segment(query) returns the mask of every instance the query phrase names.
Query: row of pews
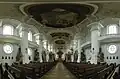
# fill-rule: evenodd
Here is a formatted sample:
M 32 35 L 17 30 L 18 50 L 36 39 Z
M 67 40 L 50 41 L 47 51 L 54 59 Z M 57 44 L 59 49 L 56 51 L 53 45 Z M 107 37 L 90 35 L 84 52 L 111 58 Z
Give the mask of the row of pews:
M 79 79 L 107 79 L 107 78 L 112 71 L 115 67 L 115 65 L 113 64 L 110 65 L 104 64 L 99 65 L 101 64 L 97 65 L 93 64 L 86 64 L 78 63 L 68 62 L 64 62 L 64 64 L 69 71 L 73 74 Z
M 5 66 L 12 75 L 14 78 L 15 79 L 40 79 L 40 77 L 41 77 L 47 72 L 53 68 L 56 64 L 56 62 L 46 62 L 42 63 L 35 63 L 23 64 L 19 65 L 15 64 L 12 64 L 12 66 L 7 66 L 9 65 Z
M 0 65 L 0 79 L 14 79 L 14 78 L 5 67 L 1 64 Z

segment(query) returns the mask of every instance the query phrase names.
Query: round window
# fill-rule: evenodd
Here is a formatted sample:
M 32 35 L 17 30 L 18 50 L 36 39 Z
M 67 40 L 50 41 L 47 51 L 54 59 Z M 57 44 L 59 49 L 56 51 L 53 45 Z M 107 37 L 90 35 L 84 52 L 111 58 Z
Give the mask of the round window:
M 4 52 L 8 54 L 12 53 L 13 51 L 13 46 L 10 44 L 5 44 L 3 47 Z
M 108 48 L 108 52 L 112 54 L 116 53 L 117 49 L 117 46 L 115 45 L 110 45 Z

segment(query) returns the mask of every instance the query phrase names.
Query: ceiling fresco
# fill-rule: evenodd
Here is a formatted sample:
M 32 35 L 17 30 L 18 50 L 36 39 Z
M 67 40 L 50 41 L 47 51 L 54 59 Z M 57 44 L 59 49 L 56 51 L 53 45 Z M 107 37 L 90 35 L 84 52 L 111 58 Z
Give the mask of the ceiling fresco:
M 24 7 L 24 10 L 26 14 L 33 17 L 34 19 L 42 24 L 48 26 L 46 27 L 61 28 L 71 27 L 79 23 L 84 20 L 87 16 L 85 15 L 91 15 L 94 10 L 94 7 L 93 7 L 89 5 L 83 4 L 68 4 L 66 3 L 62 4 L 56 3 L 58 4 L 32 4 Z
M 49 34 L 54 38 L 55 37 L 65 37 L 69 38 L 70 34 L 68 33 L 60 32 L 58 32 L 56 33 Z
M 57 44 L 65 44 L 65 41 L 63 40 L 58 40 L 54 42 Z

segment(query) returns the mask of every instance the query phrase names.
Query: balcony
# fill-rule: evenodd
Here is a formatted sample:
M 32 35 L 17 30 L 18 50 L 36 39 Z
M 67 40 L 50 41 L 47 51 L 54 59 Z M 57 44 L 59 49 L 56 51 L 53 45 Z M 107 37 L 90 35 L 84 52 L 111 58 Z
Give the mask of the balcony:
M 36 42 L 32 41 L 28 41 L 28 45 L 31 47 L 38 47 L 39 46 Z
M 98 40 L 101 42 L 116 42 L 120 41 L 120 34 L 107 34 L 105 35 L 101 35 Z
M 91 41 L 90 37 L 86 37 L 85 39 L 81 41 L 82 43 L 81 44 L 81 48 L 89 47 L 91 45 Z
M 0 42 L 5 42 L 16 43 L 20 43 L 21 38 L 19 36 L 11 35 L 4 35 L 0 34 Z
M 89 47 L 91 45 L 91 41 L 88 41 L 84 43 L 81 45 L 81 48 Z

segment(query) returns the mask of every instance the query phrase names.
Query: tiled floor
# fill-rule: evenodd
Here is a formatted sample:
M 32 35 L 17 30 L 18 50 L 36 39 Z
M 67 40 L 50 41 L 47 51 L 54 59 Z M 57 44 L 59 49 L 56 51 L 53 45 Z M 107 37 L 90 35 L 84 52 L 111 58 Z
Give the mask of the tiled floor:
M 75 76 L 72 75 L 65 67 L 62 63 L 58 63 L 55 68 L 54 68 L 41 78 L 42 79 L 76 79 Z

